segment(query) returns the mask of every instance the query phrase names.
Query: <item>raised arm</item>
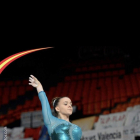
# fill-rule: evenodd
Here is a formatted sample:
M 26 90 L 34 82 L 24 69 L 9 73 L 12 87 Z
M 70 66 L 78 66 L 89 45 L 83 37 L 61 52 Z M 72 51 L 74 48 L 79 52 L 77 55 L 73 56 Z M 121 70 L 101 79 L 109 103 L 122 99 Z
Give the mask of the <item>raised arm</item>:
M 45 125 L 49 124 L 53 123 L 52 122 L 55 118 L 52 114 L 48 99 L 45 92 L 44 91 L 42 85 L 35 76 L 31 75 L 30 74 L 29 81 L 30 81 L 29 85 L 31 85 L 37 89 L 38 95 L 41 102 L 42 107 L 42 111 L 44 123 Z

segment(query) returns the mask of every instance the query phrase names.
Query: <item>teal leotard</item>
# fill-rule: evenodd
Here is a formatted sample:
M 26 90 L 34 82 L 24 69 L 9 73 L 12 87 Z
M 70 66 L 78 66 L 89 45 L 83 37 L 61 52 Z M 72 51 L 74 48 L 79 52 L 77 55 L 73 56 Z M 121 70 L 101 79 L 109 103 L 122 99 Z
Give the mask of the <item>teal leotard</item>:
M 42 107 L 42 111 L 44 123 L 48 130 L 49 135 L 51 139 L 52 140 L 80 140 L 82 136 L 82 131 L 80 127 L 65 120 L 61 119 L 58 118 L 52 115 L 51 109 L 49 104 L 48 99 L 45 92 L 43 91 L 42 91 L 38 93 L 39 98 L 41 102 Z

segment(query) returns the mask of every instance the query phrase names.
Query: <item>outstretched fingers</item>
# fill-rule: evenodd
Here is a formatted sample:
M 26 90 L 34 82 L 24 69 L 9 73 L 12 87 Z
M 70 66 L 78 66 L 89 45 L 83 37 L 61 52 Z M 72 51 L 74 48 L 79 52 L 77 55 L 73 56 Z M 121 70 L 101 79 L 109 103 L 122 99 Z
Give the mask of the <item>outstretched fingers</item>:
M 32 79 L 37 80 L 37 78 L 35 76 L 31 75 L 30 74 L 31 78 L 34 78 Z

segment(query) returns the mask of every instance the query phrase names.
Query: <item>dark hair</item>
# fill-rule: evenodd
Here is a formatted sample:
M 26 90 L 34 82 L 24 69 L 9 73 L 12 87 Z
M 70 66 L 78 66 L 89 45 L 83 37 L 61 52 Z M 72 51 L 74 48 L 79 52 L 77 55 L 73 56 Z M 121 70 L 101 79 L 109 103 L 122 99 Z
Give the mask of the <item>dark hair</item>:
M 55 116 L 58 117 L 58 113 L 55 108 L 58 104 L 61 98 L 64 98 L 62 97 L 56 97 L 52 99 L 52 105 L 54 109 Z M 53 101 L 55 100 L 55 102 Z M 54 102 L 54 105 L 53 103 Z

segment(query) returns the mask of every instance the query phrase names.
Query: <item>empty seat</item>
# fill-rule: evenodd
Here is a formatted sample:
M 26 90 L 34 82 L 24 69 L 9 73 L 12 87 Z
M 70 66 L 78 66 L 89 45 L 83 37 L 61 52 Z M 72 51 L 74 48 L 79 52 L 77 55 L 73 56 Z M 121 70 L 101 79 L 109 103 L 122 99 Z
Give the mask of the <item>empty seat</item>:
M 119 70 L 119 75 L 125 75 L 125 71 L 126 70 L 123 69 Z
M 101 65 L 97 65 L 96 67 L 95 65 L 95 70 L 101 70 Z
M 109 68 L 112 69 L 116 68 L 115 67 L 115 64 L 109 64 Z
M 71 76 L 67 76 L 63 79 L 66 81 L 70 81 L 71 80 Z
M 88 110 L 87 115 L 93 115 L 95 113 L 94 108 L 94 103 L 89 103 L 88 106 Z
M 77 79 L 79 80 L 83 80 L 84 78 L 84 74 L 80 74 L 80 76 L 79 74 Z
M 22 81 L 22 85 L 28 85 L 29 81 L 26 79 Z
M 77 81 L 72 81 L 70 84 L 70 88 L 69 89 L 67 97 L 68 96 L 72 101 L 75 95 L 75 92 L 77 84 Z
M 112 76 L 112 72 L 110 71 L 105 71 L 105 77 Z
M 50 94 L 52 98 L 54 94 L 55 94 L 56 88 L 57 87 L 50 87 L 49 91 L 48 92 L 49 96 Z
M 88 71 L 88 67 L 82 67 L 82 70 L 83 72 Z
M 111 108 L 109 107 L 111 107 L 110 100 L 105 100 L 107 101 L 101 101 L 101 109 Z
M 25 93 L 25 89 L 26 91 L 25 86 L 22 85 L 18 87 L 18 95 L 24 95 Z
M 106 65 L 102 65 L 102 69 L 108 69 L 108 65 L 104 64 Z
M 105 115 L 110 114 L 110 111 L 108 110 L 104 110 L 102 114 Z
M 17 97 L 17 92 L 18 88 L 16 86 L 12 86 L 14 87 L 11 87 L 10 96 L 10 100 L 15 100 Z
M 90 80 L 85 80 L 83 87 L 84 85 L 83 90 L 82 94 L 83 93 L 82 97 L 83 95 L 83 98 L 87 96 L 89 93 L 90 84 Z
M 99 78 L 104 77 L 105 77 L 105 73 L 103 72 L 98 72 L 98 76 Z
M 96 102 L 95 104 L 94 102 L 94 113 L 96 114 L 100 114 L 101 112 L 101 103 L 100 102 Z
M 92 76 L 88 73 L 84 75 L 85 80 L 86 79 L 90 79 L 91 77 Z
M 98 77 L 97 73 L 92 73 L 91 76 L 91 78 L 97 78 Z
M 59 84 L 58 82 L 56 89 L 55 96 L 60 96 L 63 86 L 63 83 L 61 81 Z
M 120 96 L 122 97 L 126 97 L 127 95 L 124 82 L 124 79 L 119 79 L 119 84 Z
M 120 98 L 120 94 L 119 85 L 118 77 L 114 76 L 112 80 L 113 90 L 114 97 L 113 95 L 114 99 L 116 98 Z
M 135 77 L 136 76 L 131 74 L 129 78 L 130 78 L 132 86 L 134 96 L 135 95 L 136 96 L 140 95 L 140 93 L 137 81 Z
M 101 100 L 101 95 L 100 90 L 96 89 L 94 94 L 95 96 L 94 95 L 95 101 L 96 102 L 102 101 Z
M 14 83 L 15 86 L 19 86 L 21 83 L 21 81 L 20 80 L 16 80 Z
M 0 87 L 2 87 L 6 85 L 5 81 L 0 81 Z
M 12 80 L 8 80 L 10 81 L 7 81 L 6 85 L 8 86 L 12 86 L 13 85 L 13 81 Z
M 67 96 L 68 94 L 69 87 L 70 83 L 69 82 L 65 82 L 62 89 L 61 96 Z
M 33 132 L 34 134 L 33 128 L 25 128 L 24 134 L 24 138 L 34 137 L 33 136 Z
M 114 70 L 113 72 L 112 70 L 112 75 L 114 76 L 118 76 L 119 75 L 119 71 L 118 70 Z
M 30 91 L 34 89 L 33 86 L 29 85 L 27 85 L 26 87 L 25 85 L 25 90 L 28 91 Z
M 120 63 L 118 63 L 114 66 L 117 68 L 122 68 L 124 66 Z
M 82 70 L 80 67 L 76 68 L 75 72 L 76 71 L 77 72 L 81 72 Z
M 107 94 L 107 98 L 108 100 L 113 99 L 113 90 L 112 81 L 111 77 L 107 77 L 105 80 L 105 84 L 106 88 L 107 92 L 106 90 Z
M 83 104 L 83 115 L 87 115 L 88 108 L 88 104 Z
M 124 79 L 126 91 L 128 97 L 133 97 L 134 93 L 133 95 L 132 84 L 132 82 L 131 84 L 130 79 L 128 75 L 124 75 Z
M 94 66 L 89 66 L 88 71 L 94 71 L 95 70 Z
M 139 69 L 138 68 L 134 68 L 133 71 L 133 73 L 138 73 L 139 71 Z
M 77 75 L 72 75 L 71 78 L 71 80 L 77 80 L 78 76 L 77 78 Z
M 80 101 L 82 96 L 83 87 L 84 81 L 80 80 L 79 82 L 78 80 L 77 86 L 74 97 L 74 101 Z

